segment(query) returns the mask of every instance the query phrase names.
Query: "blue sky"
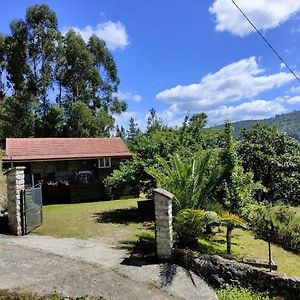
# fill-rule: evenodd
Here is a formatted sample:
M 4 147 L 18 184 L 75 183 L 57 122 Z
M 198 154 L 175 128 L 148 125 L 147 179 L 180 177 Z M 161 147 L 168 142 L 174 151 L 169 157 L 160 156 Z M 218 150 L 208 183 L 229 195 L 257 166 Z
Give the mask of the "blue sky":
M 117 118 L 119 124 L 127 126 L 129 118 L 133 116 L 143 128 L 150 108 L 154 108 L 167 124 L 173 126 L 180 124 L 184 115 L 188 112 L 207 112 L 210 125 L 221 124 L 226 118 L 232 121 L 265 118 L 300 109 L 300 85 L 253 30 L 229 0 L 200 1 L 184 0 L 145 1 L 135 0 L 92 0 L 62 1 L 2 0 L 0 4 L 1 15 L 0 24 L 0 32 L 8 34 L 10 21 L 17 18 L 24 18 L 26 9 L 30 5 L 45 3 L 56 12 L 59 22 L 59 27 L 63 33 L 72 26 L 86 39 L 92 34 L 96 34 L 106 41 L 113 54 L 118 66 L 119 76 L 121 80 L 119 97 L 129 103 L 128 111 Z M 300 0 L 235 0 L 247 14 L 296 73 L 300 66 Z

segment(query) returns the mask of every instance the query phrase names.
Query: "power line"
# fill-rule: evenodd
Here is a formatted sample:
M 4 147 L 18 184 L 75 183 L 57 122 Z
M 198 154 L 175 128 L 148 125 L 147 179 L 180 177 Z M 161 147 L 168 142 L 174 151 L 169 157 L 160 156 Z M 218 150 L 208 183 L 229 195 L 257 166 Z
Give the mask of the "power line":
M 280 55 L 272 46 L 267 40 L 256 27 L 253 23 L 242 10 L 236 3 L 234 0 L 231 0 L 231 1 L 241 13 L 249 23 L 255 30 L 265 42 L 269 47 L 276 55 L 279 59 L 287 68 L 296 79 L 300 82 L 300 79 L 296 74 L 289 66 Z

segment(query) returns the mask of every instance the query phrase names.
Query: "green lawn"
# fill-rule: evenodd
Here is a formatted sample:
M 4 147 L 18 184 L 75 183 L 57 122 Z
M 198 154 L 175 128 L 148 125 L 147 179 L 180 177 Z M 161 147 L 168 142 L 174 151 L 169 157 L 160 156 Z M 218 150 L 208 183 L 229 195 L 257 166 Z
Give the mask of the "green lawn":
M 127 200 L 115 200 L 90 203 L 71 204 L 59 205 L 49 205 L 43 207 L 44 221 L 42 226 L 33 231 L 35 233 L 43 235 L 48 235 L 56 237 L 73 237 L 83 239 L 93 238 L 106 240 L 106 242 L 118 245 L 124 241 L 134 239 L 139 235 L 150 232 L 149 228 L 153 227 L 153 222 L 149 222 L 148 218 L 138 212 L 137 207 L 137 201 L 142 199 L 129 199 Z
M 246 257 L 252 257 L 268 259 L 268 243 L 262 240 L 254 238 L 254 234 L 250 231 L 239 229 L 234 229 L 232 233 L 232 254 L 234 258 L 239 259 Z M 272 256 L 278 267 L 278 272 L 286 273 L 288 276 L 295 277 L 300 277 L 300 256 L 291 252 L 285 250 L 281 247 L 273 244 L 271 246 Z M 207 237 L 199 239 L 199 248 L 202 253 L 218 254 L 226 257 L 226 237 L 225 228 L 220 228 L 220 231 L 210 237 Z
M 297 218 L 300 218 L 300 206 L 292 208 L 295 210 Z
M 145 250 L 153 250 L 154 226 L 154 222 L 147 217 L 141 214 L 137 209 L 137 199 L 130 199 L 126 200 L 117 200 L 88 203 L 44 206 L 44 224 L 33 232 L 38 234 L 47 235 L 58 237 L 71 237 L 85 239 L 92 238 L 99 239 L 116 246 L 125 247 L 130 249 L 135 248 L 142 252 Z M 264 241 L 259 239 L 255 239 L 252 232 L 240 229 L 234 229 L 232 236 L 232 244 L 233 257 L 239 259 L 246 257 L 268 258 L 268 244 Z M 300 256 L 287 251 L 277 245 L 272 245 L 273 258 L 278 266 L 278 271 L 293 277 L 300 277 Z M 201 253 L 212 254 L 218 254 L 226 257 L 226 237 L 224 229 L 221 227 L 219 232 L 211 236 L 199 239 L 199 249 Z M 139 243 L 135 243 L 138 237 L 143 237 L 139 239 Z

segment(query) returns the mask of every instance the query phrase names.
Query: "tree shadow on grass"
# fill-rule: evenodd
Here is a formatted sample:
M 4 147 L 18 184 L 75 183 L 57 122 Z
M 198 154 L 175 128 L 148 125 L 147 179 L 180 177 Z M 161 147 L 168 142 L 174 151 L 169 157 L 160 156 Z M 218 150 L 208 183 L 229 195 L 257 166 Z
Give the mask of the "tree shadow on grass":
M 199 252 L 201 254 L 217 255 L 230 259 L 234 259 L 236 258 L 235 254 L 227 254 L 226 243 L 227 245 L 226 239 L 216 239 L 214 235 L 203 235 L 198 241 L 197 245 L 192 250 Z M 237 243 L 232 242 L 232 245 L 237 245 Z
M 136 208 L 127 208 L 125 209 L 117 209 L 109 211 L 106 211 L 98 213 L 94 213 L 93 216 L 95 219 L 97 223 L 110 223 L 123 224 L 127 225 L 131 223 L 146 223 L 148 222 L 149 227 L 154 226 L 151 221 L 154 221 L 154 217 L 149 214 L 141 212 Z

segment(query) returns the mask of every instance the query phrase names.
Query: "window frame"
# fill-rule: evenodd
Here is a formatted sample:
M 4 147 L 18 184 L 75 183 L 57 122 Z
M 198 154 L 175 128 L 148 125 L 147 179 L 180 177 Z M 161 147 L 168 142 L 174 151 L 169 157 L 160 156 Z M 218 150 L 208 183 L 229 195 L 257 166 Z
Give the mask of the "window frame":
M 104 169 L 111 168 L 111 157 L 100 157 L 102 158 L 98 158 L 98 168 L 100 169 Z M 101 160 L 103 160 L 103 162 L 104 162 L 102 166 L 101 165 Z

